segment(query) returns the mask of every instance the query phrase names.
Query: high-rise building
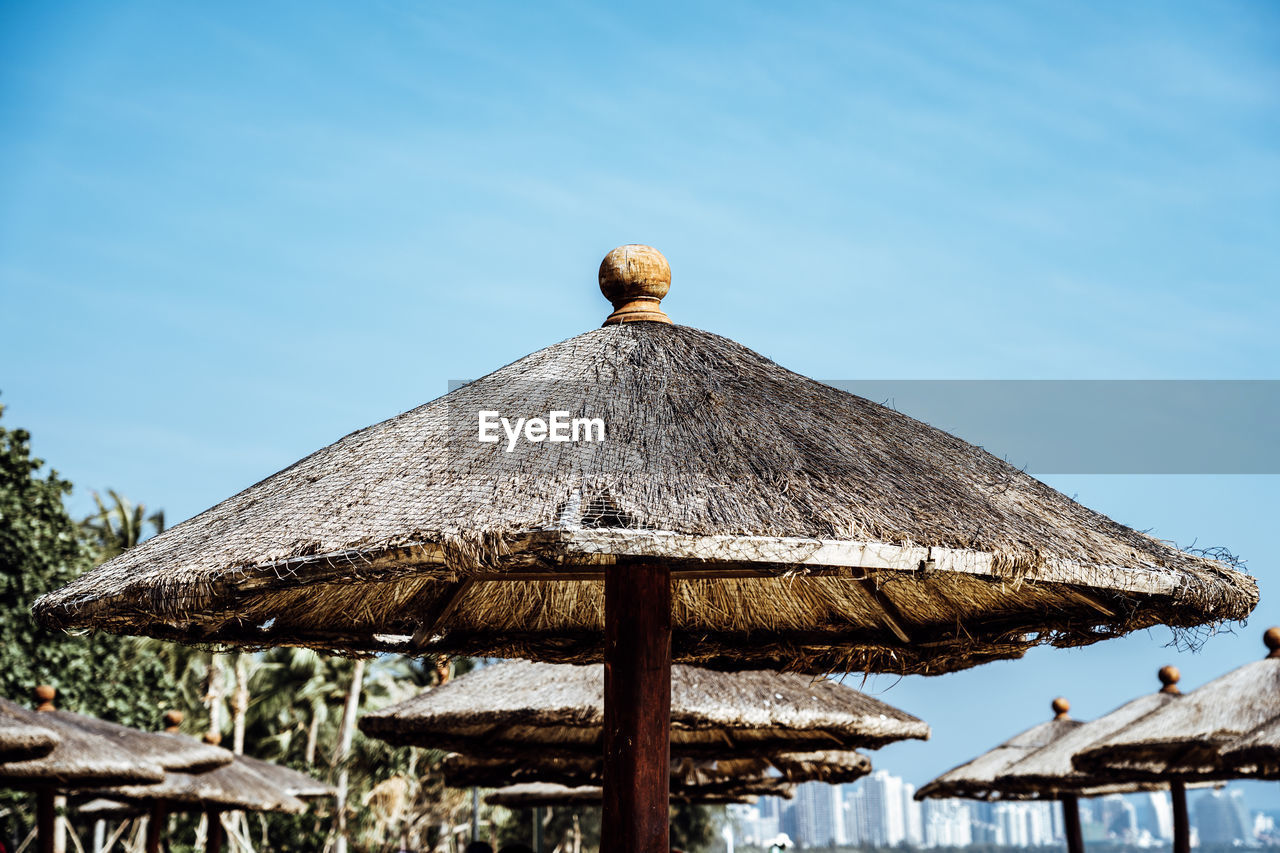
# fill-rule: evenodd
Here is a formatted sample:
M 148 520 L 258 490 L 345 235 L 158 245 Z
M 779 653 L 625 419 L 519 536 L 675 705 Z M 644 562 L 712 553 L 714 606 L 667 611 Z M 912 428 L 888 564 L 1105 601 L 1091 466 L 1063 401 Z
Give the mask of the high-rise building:
M 845 813 L 840 786 L 831 785 L 821 782 L 810 782 L 797 786 L 794 809 L 795 817 L 795 840 L 802 846 L 827 846 L 847 844 L 848 838 L 845 829 Z
M 1135 808 L 1137 827 L 1140 832 L 1148 832 L 1153 839 L 1168 841 L 1172 839 L 1173 830 L 1172 806 L 1168 793 L 1163 791 L 1135 794 L 1132 798 Z
M 905 792 L 906 784 L 902 779 L 882 770 L 856 782 L 849 796 L 851 819 L 858 822 L 850 825 L 858 844 L 885 847 L 897 846 L 907 840 L 907 799 L 910 795 Z
M 1138 826 L 1135 806 L 1130 800 L 1119 794 L 1113 794 L 1101 798 L 1102 820 L 1108 838 L 1126 843 L 1133 843 L 1138 838 Z
M 1194 820 L 1201 844 L 1232 844 L 1249 840 L 1252 823 L 1244 806 L 1243 791 L 1239 789 L 1212 790 L 1200 796 L 1194 803 Z
M 905 841 L 907 845 L 915 847 L 921 846 L 924 840 L 923 829 L 923 821 L 921 804 L 914 799 L 916 787 L 909 783 L 904 783 L 902 793 L 904 815 Z
M 971 804 L 967 801 L 955 799 L 930 799 L 923 804 L 922 817 L 925 847 L 968 847 L 973 841 Z

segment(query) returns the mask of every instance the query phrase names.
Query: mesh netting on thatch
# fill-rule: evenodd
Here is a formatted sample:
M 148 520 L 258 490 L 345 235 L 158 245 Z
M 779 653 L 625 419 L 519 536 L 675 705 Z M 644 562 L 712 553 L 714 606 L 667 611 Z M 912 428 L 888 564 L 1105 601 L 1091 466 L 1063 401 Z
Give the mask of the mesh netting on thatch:
M 1117 773 L 1133 778 L 1194 781 L 1236 778 L 1237 772 L 1222 765 L 1220 751 L 1277 715 L 1276 697 L 1280 695 L 1280 657 L 1270 657 L 1245 665 L 1208 683 L 1127 726 L 1108 738 L 1076 753 L 1073 764 L 1080 770 L 1092 773 Z
M 37 759 L 0 763 L 0 784 L 14 788 L 54 787 L 72 789 L 95 785 L 159 782 L 166 773 L 153 758 L 135 756 L 128 747 L 91 732 L 81 725 L 69 722 L 68 718 L 77 716 L 54 711 L 30 711 L 8 700 L 0 699 L 0 709 L 9 717 L 24 723 L 53 731 L 59 740 L 49 753 Z
M 625 571 L 628 559 L 664 559 L 674 570 L 674 653 L 685 662 L 742 662 L 812 671 L 943 672 L 1021 653 L 1033 643 L 1082 644 L 1158 623 L 1185 627 L 1245 617 L 1258 600 L 1254 581 L 1220 562 L 1188 554 L 1091 511 L 979 448 L 895 411 L 795 374 L 727 339 L 691 328 L 645 322 L 603 327 L 539 351 L 422 407 L 358 431 L 98 568 L 37 603 L 43 624 L 147 634 L 190 643 L 309 646 L 342 651 L 457 653 L 579 662 L 601 660 L 604 571 Z M 604 441 L 481 443 L 477 437 L 481 410 L 513 419 L 564 411 L 568 418 L 603 419 Z
M 58 735 L 50 729 L 27 722 L 10 713 L 5 706 L 0 705 L 0 763 L 12 761 L 21 761 L 40 757 L 48 754 L 59 741 Z
M 603 704 L 603 667 L 507 661 L 475 670 L 399 704 L 362 716 L 359 727 L 367 734 L 400 745 L 413 745 L 483 756 L 600 754 L 602 746 Z M 925 722 L 840 683 L 793 674 L 760 671 L 727 673 L 676 664 L 672 669 L 671 744 L 672 756 L 738 757 L 804 750 L 874 748 L 898 739 L 929 737 Z
M 161 803 L 170 811 L 232 810 L 299 813 L 306 809 L 305 803 L 256 771 L 238 756 L 232 763 L 201 773 L 168 772 L 158 784 L 124 786 L 95 791 L 97 795 L 107 799 L 132 802 Z
M 1276 717 L 1251 731 L 1222 750 L 1221 759 L 1223 767 L 1232 772 L 1235 777 L 1244 778 L 1280 779 L 1280 717 Z

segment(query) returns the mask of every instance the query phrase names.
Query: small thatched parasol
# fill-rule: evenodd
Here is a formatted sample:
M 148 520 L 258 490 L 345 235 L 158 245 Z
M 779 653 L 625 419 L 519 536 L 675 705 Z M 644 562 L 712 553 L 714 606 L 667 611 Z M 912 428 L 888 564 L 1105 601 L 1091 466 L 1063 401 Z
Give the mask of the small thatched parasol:
M 915 795 L 916 799 L 960 797 L 983 800 L 1012 799 L 1057 799 L 1061 801 L 1069 852 L 1082 853 L 1083 845 L 1078 807 L 1078 797 L 1120 792 L 1135 789 L 1126 786 L 1103 783 L 1072 786 L 1059 783 L 1046 787 L 1018 777 L 1016 768 L 1031 761 L 1045 749 L 1082 729 L 1086 724 L 1068 717 L 1069 703 L 1060 696 L 1052 701 L 1053 718 L 1019 734 L 970 761 L 948 771 L 920 788 Z M 1034 769 L 1045 769 L 1036 763 Z
M 603 731 L 603 674 L 602 667 L 507 661 L 474 670 L 406 701 L 362 716 L 360 730 L 396 745 L 410 745 L 454 751 L 477 756 L 600 756 Z M 875 748 L 900 739 L 928 739 L 929 727 L 923 721 L 838 682 L 791 674 L 759 671 L 727 673 L 683 665 L 672 666 L 670 747 L 673 755 L 732 758 L 809 750 Z
M 1235 669 L 1133 723 L 1111 736 L 1076 753 L 1073 760 L 1075 767 L 1086 773 L 1120 773 L 1126 777 L 1188 782 L 1236 779 L 1236 772 L 1223 766 L 1220 751 L 1277 715 L 1276 697 L 1280 695 L 1280 628 L 1272 627 L 1265 632 L 1264 641 L 1269 652 L 1266 658 Z
M 35 791 L 37 810 L 37 837 L 41 853 L 50 853 L 54 848 L 55 822 L 54 798 L 59 791 L 120 783 L 145 784 L 160 781 L 166 773 L 153 754 L 148 757 L 138 757 L 130 752 L 128 744 L 104 737 L 84 725 L 81 715 L 58 713 L 54 708 L 55 689 L 44 684 L 36 689 L 37 710 L 33 712 L 0 698 L 0 708 L 7 717 L 52 731 L 57 735 L 57 743 L 49 753 L 37 759 L 0 764 L 0 786 Z
M 336 791 L 333 787 L 322 782 L 309 775 L 278 764 L 244 755 L 239 755 L 236 759 L 286 793 L 300 800 L 321 799 L 336 796 Z
M 202 744 L 197 740 L 177 734 L 184 716 L 180 711 L 171 710 L 165 714 L 166 736 L 195 743 L 229 756 L 228 762 L 214 768 L 197 772 L 167 772 L 158 784 L 139 786 L 130 785 L 98 790 L 93 793 L 105 799 L 146 805 L 150 812 L 147 825 L 146 846 L 148 853 L 159 852 L 161 845 L 161 829 L 165 816 L 174 812 L 205 812 L 208 818 L 209 836 L 205 849 L 217 853 L 223 842 L 220 813 L 224 811 L 246 811 L 300 813 L 306 809 L 306 804 L 288 792 L 284 787 L 253 768 L 246 758 L 217 747 L 215 743 Z
M 833 671 L 943 672 L 1022 654 L 1033 643 L 1083 644 L 1161 622 L 1181 627 L 1245 617 L 1258 600 L 1255 582 L 1226 565 L 1182 552 L 1092 512 L 983 450 L 889 409 L 797 375 L 722 337 L 671 323 L 658 304 L 671 284 L 666 258 L 648 246 L 623 246 L 607 255 L 599 270 L 599 286 L 616 308 L 603 327 L 538 352 L 416 409 L 351 435 L 105 564 L 36 603 L 36 615 L 47 626 L 99 628 L 193 642 L 259 646 L 298 644 L 338 650 L 460 653 L 577 662 L 605 660 L 606 846 L 614 853 L 665 850 L 669 661 Z M 525 424 L 504 441 L 499 417 Z
M 7 710 L 7 703 L 0 704 L 0 762 L 22 761 L 42 757 L 52 751 L 60 739 L 56 733 L 47 728 L 27 722 Z
M 1280 717 L 1276 717 L 1252 730 L 1223 750 L 1220 756 L 1224 767 L 1240 778 L 1280 779 Z

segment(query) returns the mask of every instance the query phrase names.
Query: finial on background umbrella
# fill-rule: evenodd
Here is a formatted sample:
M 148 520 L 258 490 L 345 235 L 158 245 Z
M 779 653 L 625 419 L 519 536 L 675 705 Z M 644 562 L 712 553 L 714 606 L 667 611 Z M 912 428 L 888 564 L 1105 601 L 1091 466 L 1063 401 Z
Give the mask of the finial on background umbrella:
M 1181 691 L 1177 685 L 1180 680 L 1180 671 L 1175 667 L 1170 664 L 1161 668 L 1158 672 L 1158 677 L 1162 684 L 1161 693 L 1173 695 L 1180 695 Z
M 178 733 L 185 716 L 182 711 L 175 709 L 169 709 L 163 716 L 164 731 L 171 733 Z
M 36 686 L 34 693 L 37 702 L 36 711 L 50 711 L 55 710 L 54 700 L 56 695 L 56 688 L 48 684 Z
M 600 265 L 598 278 L 601 291 L 616 309 L 606 320 L 604 325 L 644 321 L 672 324 L 671 320 L 659 306 L 660 301 L 670 289 L 671 273 L 667 259 L 657 250 L 647 245 L 629 244 L 614 249 L 607 254 Z
M 1280 627 L 1273 626 L 1266 630 L 1263 637 L 1264 643 L 1269 650 L 1268 658 L 1280 658 Z
M 219 745 L 222 739 L 221 734 L 219 733 L 210 731 L 205 733 L 202 737 L 203 742 L 210 745 Z
M 1068 713 L 1070 709 L 1070 703 L 1063 697 L 1057 697 L 1051 702 L 1051 707 L 1055 714 L 1055 719 L 1062 720 L 1069 719 Z

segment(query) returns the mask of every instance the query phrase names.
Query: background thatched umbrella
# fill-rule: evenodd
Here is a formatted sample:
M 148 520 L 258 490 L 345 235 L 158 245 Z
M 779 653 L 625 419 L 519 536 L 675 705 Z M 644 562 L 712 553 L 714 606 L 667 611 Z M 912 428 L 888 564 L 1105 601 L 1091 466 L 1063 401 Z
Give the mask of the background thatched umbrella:
M 239 754 L 236 759 L 284 792 L 300 800 L 331 798 L 337 795 L 336 789 L 309 775 L 275 763 Z
M 477 669 L 403 702 L 362 716 L 360 730 L 396 745 L 410 745 L 453 751 L 474 756 L 599 756 L 603 732 L 603 673 L 601 667 L 513 661 L 505 661 Z M 927 739 L 930 727 L 921 720 L 838 682 L 792 674 L 760 671 L 728 673 L 683 665 L 672 666 L 671 699 L 671 753 L 676 756 L 737 758 L 807 750 L 873 748 L 902 739 Z
M 166 773 L 155 757 L 139 758 L 129 751 L 129 745 L 99 735 L 80 723 L 79 716 L 55 711 L 53 705 L 55 690 L 47 685 L 36 689 L 38 709 L 34 712 L 0 698 L 0 707 L 9 717 L 53 731 L 58 737 L 57 743 L 49 753 L 38 759 L 0 764 L 0 786 L 34 791 L 37 803 L 37 838 L 42 853 L 50 853 L 54 847 L 55 823 L 54 799 L 59 791 L 120 783 L 146 784 L 160 781 Z
M 1053 718 L 1022 732 L 972 760 L 948 771 L 920 788 L 915 795 L 916 799 L 960 797 L 983 800 L 1006 799 L 1058 799 L 1062 806 L 1068 848 L 1071 853 L 1082 853 L 1083 845 L 1078 806 L 1078 796 L 1092 796 L 1132 789 L 1108 784 L 1073 787 L 1058 784 L 1048 789 L 1014 778 L 1006 781 L 1011 770 L 1043 749 L 1082 727 L 1085 723 L 1069 718 L 1069 703 L 1060 696 L 1052 701 Z
M 671 284 L 668 262 L 654 248 L 627 245 L 608 254 L 599 271 L 600 287 L 616 308 L 604 327 L 542 350 L 429 404 L 352 435 L 88 573 L 36 605 L 46 626 L 100 628 L 187 641 L 527 657 L 566 661 L 606 661 L 606 843 L 615 851 L 666 850 L 667 702 L 670 660 L 830 671 L 943 672 L 1022 653 L 1032 643 L 1082 644 L 1160 622 L 1185 626 L 1245 617 L 1257 601 L 1256 584 L 1222 563 L 1189 555 L 1086 509 L 987 452 L 886 408 L 787 371 L 757 354 L 713 334 L 671 324 L 658 305 Z M 480 420 L 488 412 L 508 418 L 581 419 L 584 441 L 543 442 L 556 426 L 526 427 L 527 441 L 482 440 Z
M 485 796 L 485 802 L 490 805 L 498 805 L 513 809 L 526 808 L 580 806 L 601 806 L 603 798 L 603 789 L 598 786 L 580 786 L 572 787 L 549 783 L 521 783 L 496 789 Z M 757 790 L 753 784 L 747 782 L 737 791 L 713 791 L 699 792 L 695 790 L 672 791 L 670 799 L 673 803 L 716 804 L 752 802 L 759 796 L 780 796 L 792 798 L 793 790 L 778 790 L 770 787 Z
M 1074 766 L 1087 773 L 1122 773 L 1127 777 L 1158 780 L 1205 781 L 1234 778 L 1234 772 L 1223 765 L 1220 754 L 1224 748 L 1277 715 L 1277 698 L 1280 694 L 1280 628 L 1271 627 L 1264 634 L 1264 642 L 1269 651 L 1265 659 L 1249 663 L 1207 683 L 1188 694 L 1139 719 L 1109 737 L 1074 754 Z
M 7 707 L 9 703 L 2 703 L 0 707 L 0 763 L 27 760 L 47 755 L 59 741 L 59 735 L 47 728 L 27 722 L 10 712 Z
M 1280 779 L 1280 715 L 1252 730 L 1238 740 L 1223 749 L 1221 756 L 1222 766 L 1240 778 Z

